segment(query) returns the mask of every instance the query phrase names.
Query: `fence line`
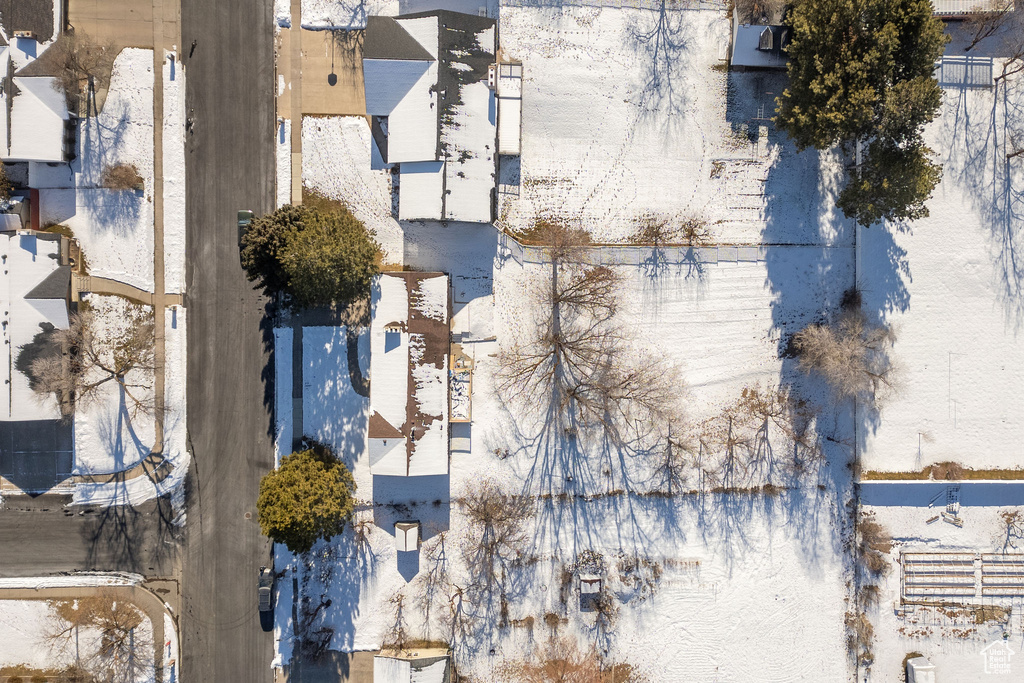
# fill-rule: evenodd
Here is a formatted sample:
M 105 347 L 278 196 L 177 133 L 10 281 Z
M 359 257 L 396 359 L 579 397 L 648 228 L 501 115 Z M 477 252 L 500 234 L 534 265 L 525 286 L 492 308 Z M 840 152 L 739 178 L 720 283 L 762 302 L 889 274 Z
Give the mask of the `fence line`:
M 634 245 L 596 245 L 588 248 L 590 255 L 589 262 L 599 265 L 669 266 L 676 265 L 700 267 L 725 262 L 765 262 L 771 248 L 805 246 L 817 249 L 840 249 L 853 247 L 827 247 L 819 245 L 715 245 L 694 247 L 680 246 L 667 246 L 661 247 Z M 523 244 L 507 233 L 499 231 L 498 252 L 500 257 L 513 259 L 518 265 L 550 263 L 549 247 Z

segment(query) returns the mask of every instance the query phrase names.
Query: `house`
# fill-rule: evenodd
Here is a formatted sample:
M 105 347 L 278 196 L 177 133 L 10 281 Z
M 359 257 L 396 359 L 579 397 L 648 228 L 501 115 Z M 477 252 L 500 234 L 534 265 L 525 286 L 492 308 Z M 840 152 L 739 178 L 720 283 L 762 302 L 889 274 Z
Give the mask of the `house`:
M 731 67 L 737 71 L 758 70 L 786 70 L 788 63 L 786 50 L 791 38 L 791 30 L 788 26 L 774 25 L 740 24 L 734 17 L 734 26 L 731 63 Z
M 414 652 L 390 650 L 383 650 L 374 657 L 374 670 L 373 679 L 374 683 L 449 683 L 451 677 L 448 651 L 443 648 L 429 648 Z
M 378 276 L 372 289 L 371 316 L 370 415 L 368 425 L 368 448 L 371 474 L 376 475 L 405 476 L 444 475 L 448 473 L 449 455 L 449 323 L 451 312 L 448 276 L 443 273 L 394 272 Z
M 66 96 L 51 69 L 41 68 L 38 58 L 44 53 L 55 34 L 55 27 L 61 25 L 63 3 L 52 0 L 21 0 L 0 5 L 3 33 L 0 37 L 0 148 L 0 160 L 11 162 L 60 163 L 72 158 L 74 146 L 74 121 L 68 109 Z
M 0 348 L 0 362 L 3 384 L 0 393 L 0 476 L 23 490 L 34 491 L 46 490 L 71 473 L 73 466 L 73 428 L 70 422 L 61 420 L 62 414 L 55 398 L 41 395 L 32 389 L 26 368 L 48 329 L 66 329 L 69 325 L 69 307 L 71 283 L 71 268 L 68 264 L 69 240 L 61 235 L 27 230 L 0 231 L 0 258 L 4 266 L 0 278 L 0 309 L 3 344 Z
M 495 23 L 493 19 L 442 10 L 394 17 L 369 16 L 363 42 L 363 66 L 366 112 L 370 119 L 373 143 L 383 162 L 398 167 L 399 218 L 405 220 L 425 219 L 491 222 L 496 163 L 496 127 L 494 94 L 487 85 L 488 66 L 495 61 Z

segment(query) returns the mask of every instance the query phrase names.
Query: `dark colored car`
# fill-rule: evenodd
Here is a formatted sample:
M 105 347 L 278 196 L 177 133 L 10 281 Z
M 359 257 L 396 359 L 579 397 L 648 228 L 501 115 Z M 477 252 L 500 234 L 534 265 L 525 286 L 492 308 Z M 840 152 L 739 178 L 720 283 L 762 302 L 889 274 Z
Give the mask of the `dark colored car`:
M 241 248 L 244 234 L 254 219 L 254 214 L 252 211 L 244 210 L 239 210 L 237 213 L 238 239 L 239 248 Z

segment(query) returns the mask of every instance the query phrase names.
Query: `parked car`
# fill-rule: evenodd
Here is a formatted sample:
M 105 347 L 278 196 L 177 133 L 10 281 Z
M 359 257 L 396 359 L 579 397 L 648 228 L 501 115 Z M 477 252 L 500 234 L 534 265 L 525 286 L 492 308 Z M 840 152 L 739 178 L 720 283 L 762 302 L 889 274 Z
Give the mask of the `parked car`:
M 241 248 L 244 234 L 254 219 L 254 212 L 247 210 L 239 210 L 237 213 L 238 239 L 239 248 Z
M 271 594 L 274 578 L 272 569 L 262 566 L 259 571 L 258 597 L 259 611 L 264 612 L 271 610 Z

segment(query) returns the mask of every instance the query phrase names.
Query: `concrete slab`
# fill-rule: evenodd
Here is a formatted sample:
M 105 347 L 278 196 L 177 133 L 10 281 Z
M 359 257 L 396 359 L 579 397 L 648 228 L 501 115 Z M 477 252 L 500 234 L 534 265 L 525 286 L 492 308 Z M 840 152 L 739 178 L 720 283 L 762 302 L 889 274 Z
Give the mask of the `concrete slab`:
M 301 114 L 326 115 L 365 115 L 365 98 L 363 86 L 362 57 L 363 31 L 312 31 L 303 29 L 299 31 L 301 42 Z
M 153 6 L 151 2 L 133 2 L 129 0 L 68 0 L 68 21 L 77 33 L 84 33 L 97 42 L 110 42 L 119 48 L 128 47 L 152 48 L 154 43 L 153 20 Z M 176 25 L 172 30 L 176 33 Z

